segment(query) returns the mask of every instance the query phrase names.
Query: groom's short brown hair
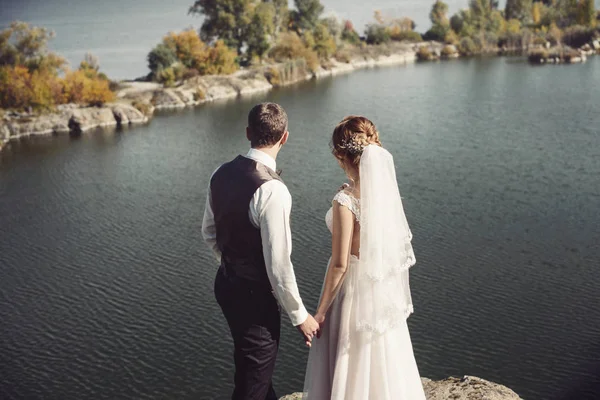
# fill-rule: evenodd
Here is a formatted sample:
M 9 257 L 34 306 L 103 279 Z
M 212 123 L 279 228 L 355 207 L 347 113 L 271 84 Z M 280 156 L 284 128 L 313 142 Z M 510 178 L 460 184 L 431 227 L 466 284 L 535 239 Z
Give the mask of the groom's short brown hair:
M 248 136 L 251 143 L 251 147 L 269 147 L 275 145 L 282 137 L 286 131 L 288 126 L 288 118 L 284 109 L 279 105 L 275 103 L 262 103 L 253 107 L 250 111 L 248 117 Z

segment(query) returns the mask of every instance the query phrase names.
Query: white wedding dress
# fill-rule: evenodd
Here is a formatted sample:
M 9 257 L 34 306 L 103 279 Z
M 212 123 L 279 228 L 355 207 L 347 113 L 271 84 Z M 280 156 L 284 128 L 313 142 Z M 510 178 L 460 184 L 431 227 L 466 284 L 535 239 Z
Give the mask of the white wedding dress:
M 412 311 L 412 303 L 409 296 L 402 318 L 395 318 L 395 323 L 380 331 L 360 332 L 355 329 L 356 309 L 352 303 L 359 297 L 354 295 L 354 280 L 350 277 L 360 264 L 359 258 L 350 255 L 349 270 L 340 290 L 328 311 L 325 322 L 321 327 L 321 338 L 313 340 L 308 359 L 303 398 L 307 400 L 425 400 L 425 396 L 414 356 L 406 318 Z M 359 222 L 361 218 L 360 201 L 342 190 L 332 200 L 350 209 Z M 332 232 L 332 208 L 326 215 L 327 226 Z M 410 241 L 410 230 L 406 238 Z M 408 288 L 407 274 L 406 283 Z

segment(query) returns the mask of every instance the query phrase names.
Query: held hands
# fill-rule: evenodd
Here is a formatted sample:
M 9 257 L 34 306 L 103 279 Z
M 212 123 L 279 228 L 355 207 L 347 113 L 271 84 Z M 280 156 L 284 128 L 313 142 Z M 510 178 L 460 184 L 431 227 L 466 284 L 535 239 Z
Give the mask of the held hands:
M 305 321 L 305 322 L 297 326 L 297 328 L 304 338 L 306 346 L 311 348 L 312 339 L 316 336 L 320 336 L 320 328 L 318 323 L 313 316 L 309 315 Z
M 325 316 L 324 314 L 316 313 L 314 317 L 315 321 L 318 323 L 320 328 L 319 329 L 317 332 L 317 338 L 320 338 L 322 332 L 321 327 L 325 321 Z

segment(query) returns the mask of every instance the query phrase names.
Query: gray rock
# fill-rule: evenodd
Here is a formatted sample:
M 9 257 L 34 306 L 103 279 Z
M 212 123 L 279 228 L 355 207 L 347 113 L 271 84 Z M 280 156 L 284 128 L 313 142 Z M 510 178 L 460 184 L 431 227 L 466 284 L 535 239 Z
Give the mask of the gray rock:
M 113 111 L 109 108 L 99 108 L 92 107 L 88 108 L 82 108 L 74 110 L 69 118 L 68 125 L 72 132 L 79 133 L 98 127 L 116 126 L 117 122 L 114 116 Z
M 152 104 L 158 109 L 170 109 L 185 108 L 186 105 L 181 99 L 174 91 L 173 89 L 161 89 L 155 91 L 152 100 Z
M 112 106 L 113 114 L 118 126 L 122 126 L 130 124 L 138 124 L 147 122 L 148 118 L 138 110 L 132 106 L 127 104 L 119 104 Z
M 521 400 L 519 396 L 512 390 L 504 386 L 487 381 L 476 377 L 466 376 L 461 379 L 452 377 L 439 381 L 433 381 L 427 378 L 422 378 L 422 382 L 427 400 Z M 295 394 L 284 396 L 279 400 L 302 400 L 302 393 L 295 393 Z

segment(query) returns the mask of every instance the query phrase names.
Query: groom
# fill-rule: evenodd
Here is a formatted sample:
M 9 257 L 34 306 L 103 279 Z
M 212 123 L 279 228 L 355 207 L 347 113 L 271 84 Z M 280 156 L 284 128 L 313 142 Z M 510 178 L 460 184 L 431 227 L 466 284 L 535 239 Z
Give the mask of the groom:
M 288 313 L 291 322 L 299 329 L 308 347 L 319 328 L 318 323 L 307 312 L 300 297 L 291 260 L 291 236 L 289 220 L 292 202 L 291 195 L 276 171 L 276 157 L 289 138 L 287 114 L 279 104 L 263 103 L 252 108 L 249 114 L 246 134 L 252 149 L 244 156 L 239 156 L 217 169 L 211 178 L 202 231 L 203 237 L 221 264 L 215 282 L 215 295 L 229 326 L 234 341 L 235 385 L 232 400 L 277 400 L 272 384 L 272 378 L 280 337 L 280 306 Z

